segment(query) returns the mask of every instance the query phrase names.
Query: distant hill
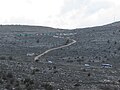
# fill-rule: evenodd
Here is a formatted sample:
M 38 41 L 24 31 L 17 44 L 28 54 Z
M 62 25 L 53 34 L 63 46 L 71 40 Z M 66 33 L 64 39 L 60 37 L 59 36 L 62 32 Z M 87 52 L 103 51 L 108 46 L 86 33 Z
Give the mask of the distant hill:
M 0 31 L 15 31 L 22 32 L 20 31 L 25 32 L 23 31 L 27 32 L 25 31 L 29 32 L 34 31 L 39 31 L 40 33 L 40 31 L 44 33 L 47 32 L 52 32 L 61 31 L 59 32 L 66 30 L 75 30 L 88 29 L 97 29 L 95 28 L 99 29 L 110 28 L 111 27 L 112 28 L 116 28 L 120 27 L 120 21 L 116 21 L 118 22 L 115 22 L 108 24 L 100 26 L 90 27 L 81 28 L 71 29 L 65 29 L 55 28 L 44 26 L 37 26 L 23 25 L 0 25 Z
M 36 26 L 22 25 L 0 25 L 0 32 L 3 31 L 1 32 L 7 31 L 20 32 L 33 32 L 33 31 L 45 33 L 52 32 L 60 31 L 63 29 L 57 29 L 50 27 L 40 26 Z
M 118 22 L 114 22 L 103 26 L 113 26 L 120 27 L 120 21 L 116 21 Z
M 78 30 L 85 29 L 83 30 L 88 29 L 101 29 L 114 28 L 119 28 L 120 26 L 120 21 L 116 21 L 118 22 L 115 22 L 104 25 L 91 27 L 80 28 L 72 29 L 74 30 Z

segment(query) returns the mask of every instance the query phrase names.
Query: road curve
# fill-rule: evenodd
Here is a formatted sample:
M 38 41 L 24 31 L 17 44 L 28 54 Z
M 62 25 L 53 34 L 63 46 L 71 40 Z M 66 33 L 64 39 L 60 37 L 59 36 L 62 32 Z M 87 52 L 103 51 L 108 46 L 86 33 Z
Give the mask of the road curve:
M 39 58 L 51 51 L 55 50 L 66 47 L 70 46 L 75 43 L 76 43 L 76 40 L 72 39 L 69 39 L 73 41 L 72 42 L 66 45 L 64 45 L 57 47 L 46 50 L 46 51 L 39 55 L 34 58 L 34 61 L 38 61 Z

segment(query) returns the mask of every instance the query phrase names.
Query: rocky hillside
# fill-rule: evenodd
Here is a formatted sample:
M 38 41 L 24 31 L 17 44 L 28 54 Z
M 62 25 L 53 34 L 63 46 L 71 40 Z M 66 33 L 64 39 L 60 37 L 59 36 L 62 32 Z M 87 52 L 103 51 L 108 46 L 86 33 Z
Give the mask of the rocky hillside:
M 33 26 L 11 25 L 1 25 L 0 28 L 0 90 L 120 90 L 120 34 L 120 22 L 116 22 L 114 23 L 102 26 L 88 28 L 84 28 L 71 30 L 56 29 L 47 27 Z M 34 58 L 39 55 L 50 49 L 66 45 L 72 42 L 71 40 L 75 40 L 76 42 L 69 46 L 53 50 L 43 55 L 35 63 Z

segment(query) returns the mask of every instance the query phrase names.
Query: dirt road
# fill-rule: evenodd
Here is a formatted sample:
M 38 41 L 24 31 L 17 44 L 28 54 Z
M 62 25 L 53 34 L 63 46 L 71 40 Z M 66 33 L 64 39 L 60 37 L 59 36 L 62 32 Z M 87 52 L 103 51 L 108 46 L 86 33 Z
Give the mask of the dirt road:
M 72 42 L 66 45 L 64 45 L 57 47 L 46 50 L 46 51 L 39 55 L 34 58 L 34 61 L 38 61 L 40 57 L 41 57 L 51 51 L 55 50 L 66 47 L 70 46 L 75 43 L 76 43 L 76 40 L 72 39 L 69 39 L 73 41 Z

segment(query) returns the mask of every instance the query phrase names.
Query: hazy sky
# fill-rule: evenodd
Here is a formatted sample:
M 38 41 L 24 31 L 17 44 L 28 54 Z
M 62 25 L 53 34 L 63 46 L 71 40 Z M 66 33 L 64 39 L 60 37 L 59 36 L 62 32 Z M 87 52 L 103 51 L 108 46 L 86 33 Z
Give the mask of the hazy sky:
M 115 17 L 116 22 L 120 20 L 120 0 L 0 0 L 0 24 L 12 24 L 33 25 L 48 26 L 58 28 L 78 28 L 92 26 L 100 25 L 108 23 L 113 22 Z

